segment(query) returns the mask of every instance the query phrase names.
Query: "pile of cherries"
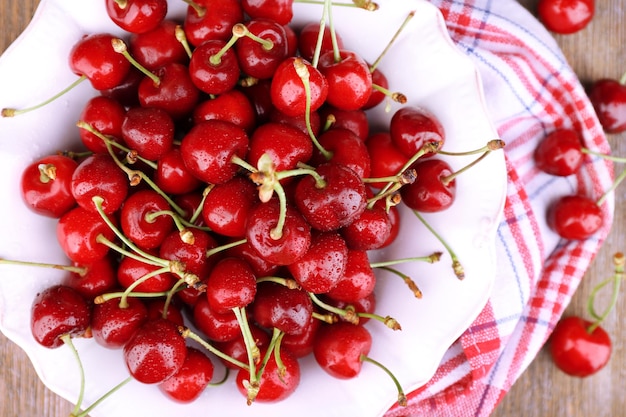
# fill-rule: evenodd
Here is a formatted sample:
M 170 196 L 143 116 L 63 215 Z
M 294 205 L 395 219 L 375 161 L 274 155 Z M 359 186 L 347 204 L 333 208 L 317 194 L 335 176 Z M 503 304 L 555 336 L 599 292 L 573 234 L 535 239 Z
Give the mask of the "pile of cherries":
M 184 402 L 195 400 L 212 381 L 215 357 L 236 373 L 237 386 L 248 401 L 278 401 L 291 395 L 301 378 L 298 359 L 311 353 L 324 370 L 337 378 L 353 378 L 366 360 L 385 367 L 367 356 L 373 339 L 363 323 L 375 318 L 396 331 L 401 326 L 392 318 L 375 314 L 375 265 L 368 260 L 368 251 L 388 246 L 396 238 L 401 218 L 396 206 L 403 202 L 416 212 L 443 211 L 454 202 L 456 173 L 438 156 L 446 136 L 436 117 L 421 107 L 405 105 L 393 114 L 387 130 L 371 134 L 365 110 L 392 100 L 405 104 L 403 94 L 390 92 L 384 73 L 344 46 L 340 34 L 320 21 L 292 29 L 292 0 L 191 1 L 183 21 L 168 20 L 166 0 L 106 0 L 109 17 L 129 33 L 125 40 L 107 33 L 87 34 L 74 45 L 69 60 L 72 71 L 98 91 L 77 117 L 82 149 L 42 157 L 26 168 L 20 181 L 24 200 L 35 212 L 58 219 L 57 240 L 72 264 L 61 268 L 71 271 L 66 283 L 39 292 L 32 306 L 32 333 L 39 343 L 52 349 L 79 337 L 90 337 L 106 348 L 121 349 L 132 379 L 157 386 L 169 397 Z M 3 109 L 3 117 L 16 116 L 25 110 Z M 374 10 L 374 3 L 355 0 L 356 6 Z M 440 253 L 424 258 L 435 263 Z M 503 145 L 497 141 L 484 154 Z M 405 401 L 398 383 L 400 404 Z M 330 1 L 321 6 L 328 12 Z

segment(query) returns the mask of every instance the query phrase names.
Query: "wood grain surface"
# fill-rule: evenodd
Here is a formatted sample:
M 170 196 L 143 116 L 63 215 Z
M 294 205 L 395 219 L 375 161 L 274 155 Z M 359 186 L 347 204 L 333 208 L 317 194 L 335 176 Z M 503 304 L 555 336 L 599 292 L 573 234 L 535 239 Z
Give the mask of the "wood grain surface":
M 617 308 L 603 324 L 614 340 L 614 353 L 607 367 L 594 376 L 583 379 L 568 377 L 554 367 L 545 349 L 541 351 L 494 412 L 494 417 L 548 417 L 557 416 L 580 417 L 610 417 L 626 415 L 623 383 L 626 379 L 626 319 L 626 293 L 618 301 Z M 576 34 L 556 37 L 571 65 L 584 84 L 602 77 L 619 78 L 626 69 L 626 26 L 622 24 L 626 15 L 626 4 L 621 0 L 596 0 L 596 16 L 586 29 Z M 68 416 L 73 406 L 51 392 L 41 383 L 28 359 L 21 349 L 0 334 L 0 417 L 41 416 L 47 417 Z M 623 208 L 626 200 L 626 189 L 623 185 L 616 192 L 616 214 L 612 233 L 588 271 L 566 312 L 568 314 L 585 314 L 585 303 L 593 286 L 610 275 L 612 268 L 611 257 L 617 251 L 626 251 L 626 212 Z M 4 51 L 26 26 L 34 13 L 39 0 L 0 0 L 0 51 Z M 626 134 L 608 136 L 615 154 L 626 156 Z M 519 0 L 534 14 L 538 0 Z

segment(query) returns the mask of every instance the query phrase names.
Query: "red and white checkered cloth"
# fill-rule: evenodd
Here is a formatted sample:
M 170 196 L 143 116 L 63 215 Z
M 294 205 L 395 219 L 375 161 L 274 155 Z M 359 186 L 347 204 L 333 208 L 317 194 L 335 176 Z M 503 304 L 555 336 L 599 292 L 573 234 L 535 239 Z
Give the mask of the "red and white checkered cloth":
M 552 37 L 529 12 L 514 0 L 430 0 L 441 9 L 452 38 L 458 47 L 474 60 L 482 76 L 489 111 L 501 137 L 506 143 L 505 151 L 508 174 L 508 191 L 503 220 L 497 232 L 498 274 L 489 302 L 474 323 L 448 350 L 432 380 L 423 388 L 410 394 L 408 408 L 393 407 L 385 417 L 412 415 L 427 416 L 488 416 L 540 350 L 571 298 L 589 264 L 609 233 L 613 218 L 613 195 L 609 196 L 603 208 L 607 223 L 596 235 L 585 241 L 561 241 L 545 224 L 546 207 L 558 196 L 580 192 L 599 198 L 613 182 L 613 164 L 599 158 L 588 158 L 581 173 L 567 178 L 552 177 L 537 170 L 533 163 L 532 155 L 537 142 L 547 133 L 559 127 L 572 127 L 581 132 L 586 148 L 609 153 L 610 148 L 583 88 Z

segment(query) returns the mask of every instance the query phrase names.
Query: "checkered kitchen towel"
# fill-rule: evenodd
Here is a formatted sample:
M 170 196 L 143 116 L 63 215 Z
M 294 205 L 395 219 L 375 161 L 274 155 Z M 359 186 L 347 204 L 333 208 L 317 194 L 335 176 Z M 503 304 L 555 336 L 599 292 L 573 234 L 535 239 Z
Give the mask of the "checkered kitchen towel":
M 579 192 L 598 197 L 611 185 L 613 176 L 612 164 L 600 159 L 588 159 L 582 172 L 569 178 L 555 178 L 542 173 L 533 165 L 532 154 L 537 142 L 547 133 L 559 127 L 572 127 L 581 132 L 586 147 L 608 153 L 609 146 L 582 87 L 552 37 L 534 17 L 514 0 L 430 0 L 441 9 L 452 38 L 460 49 L 473 59 L 482 75 L 488 107 L 501 138 L 505 140 L 508 175 L 508 196 L 497 235 L 498 273 L 490 300 L 478 318 L 447 352 L 433 378 L 425 387 L 411 394 L 408 408 L 393 407 L 386 417 L 409 415 L 429 416 L 488 416 L 541 348 L 572 296 L 588 266 L 609 232 L 613 217 L 613 196 L 603 205 L 607 221 L 603 229 L 590 239 L 580 242 L 562 242 L 545 224 L 546 208 L 557 196 Z

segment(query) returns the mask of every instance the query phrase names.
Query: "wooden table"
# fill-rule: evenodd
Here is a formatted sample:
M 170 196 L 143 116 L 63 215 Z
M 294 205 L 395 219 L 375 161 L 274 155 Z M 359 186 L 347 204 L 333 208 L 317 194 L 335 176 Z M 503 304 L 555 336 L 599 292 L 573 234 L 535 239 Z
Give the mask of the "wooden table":
M 614 339 L 614 354 L 608 366 L 596 375 L 583 379 L 569 377 L 556 369 L 545 351 L 541 351 L 492 415 L 498 417 L 513 416 L 536 417 L 566 416 L 571 417 L 604 417 L 624 415 L 624 395 L 623 384 L 626 379 L 626 344 L 623 339 L 626 334 L 626 294 L 620 298 L 617 308 L 604 324 Z M 573 35 L 556 37 L 572 66 L 584 83 L 602 77 L 619 78 L 626 69 L 626 28 L 623 24 L 625 13 L 622 0 L 597 0 L 595 20 L 583 31 Z M 0 416 L 68 416 L 72 408 L 71 404 L 58 397 L 42 385 L 25 354 L 0 333 Z M 611 259 L 614 252 L 626 250 L 626 244 L 623 239 L 626 228 L 626 212 L 622 209 L 626 196 L 626 188 L 620 187 L 616 194 L 616 215 L 612 233 L 590 268 L 566 313 L 585 314 L 585 302 L 593 286 L 609 275 L 612 269 Z M 0 51 L 4 51 L 26 26 L 39 0 L 0 0 Z M 615 154 L 626 155 L 626 134 L 609 136 Z M 519 0 L 523 5 L 534 12 L 538 0 Z

